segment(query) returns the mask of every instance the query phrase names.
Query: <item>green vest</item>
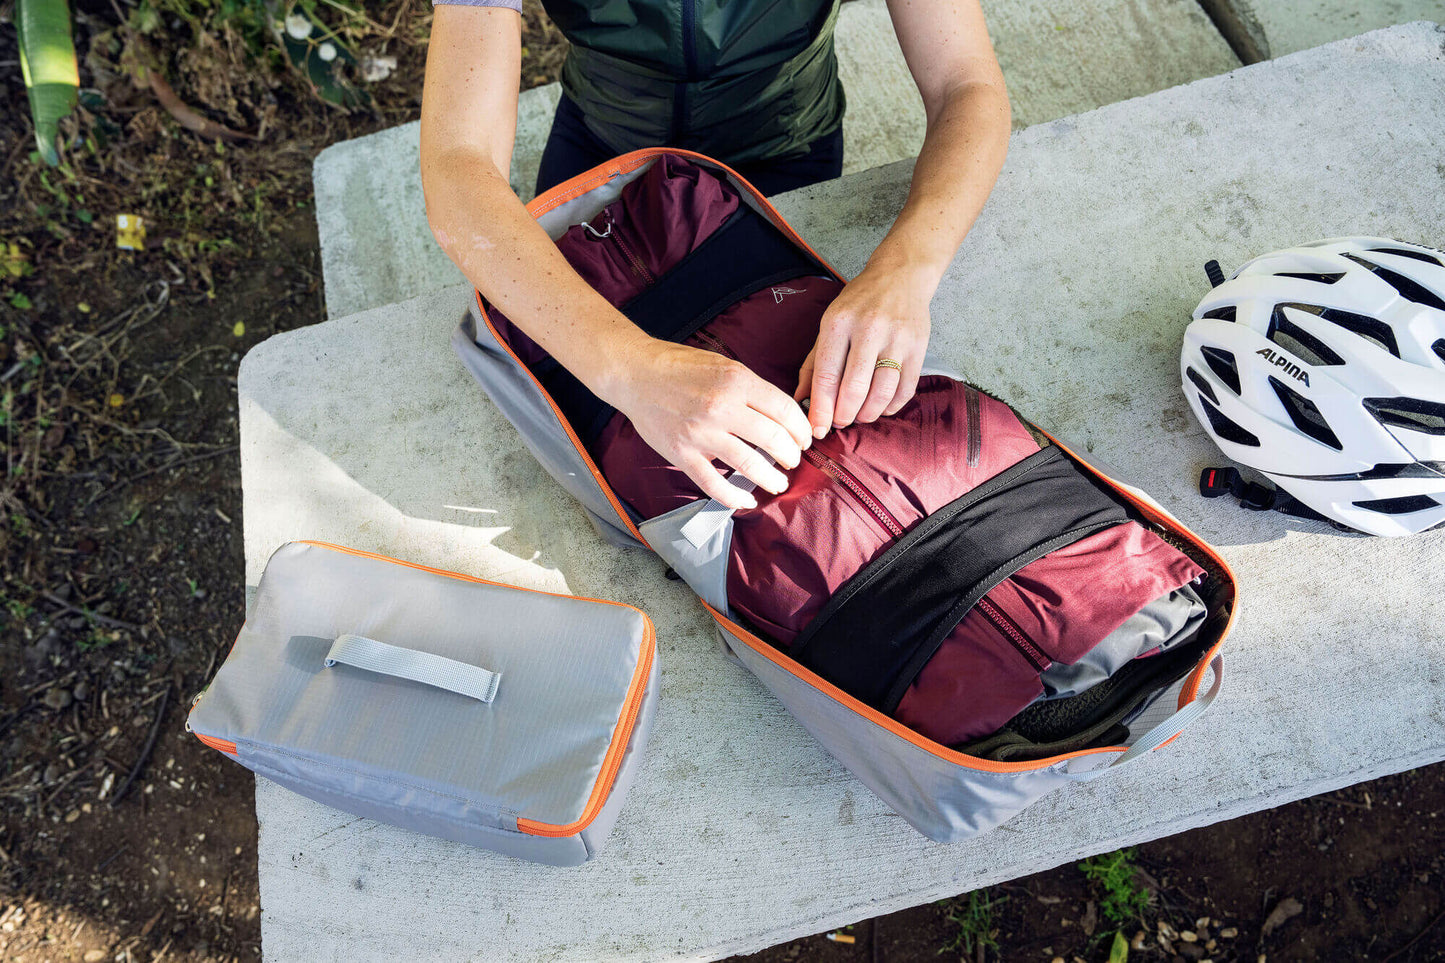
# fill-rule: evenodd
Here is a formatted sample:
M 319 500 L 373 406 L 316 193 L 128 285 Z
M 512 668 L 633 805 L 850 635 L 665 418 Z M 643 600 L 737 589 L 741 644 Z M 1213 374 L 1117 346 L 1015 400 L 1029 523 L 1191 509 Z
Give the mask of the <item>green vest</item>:
M 563 91 L 579 105 L 593 134 L 618 153 L 651 146 L 670 146 L 699 151 L 731 165 L 801 155 L 812 140 L 834 131 L 841 122 L 845 104 L 834 51 L 833 32 L 840 0 L 543 0 L 547 12 L 572 45 L 562 70 Z

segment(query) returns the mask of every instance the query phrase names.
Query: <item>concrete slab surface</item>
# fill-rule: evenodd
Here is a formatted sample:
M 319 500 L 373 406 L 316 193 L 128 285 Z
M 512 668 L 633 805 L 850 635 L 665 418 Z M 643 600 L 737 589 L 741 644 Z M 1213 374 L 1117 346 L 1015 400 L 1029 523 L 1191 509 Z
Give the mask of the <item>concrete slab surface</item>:
M 1093 0 L 1087 5 L 1058 0 L 985 0 L 990 28 L 1010 88 L 1016 127 L 1037 123 L 1232 69 L 1240 63 L 1193 0 Z M 334 318 L 413 297 L 463 280 L 461 274 L 434 243 L 426 223 L 418 172 L 418 125 L 413 123 L 330 146 L 318 155 L 314 166 L 317 212 L 328 315 Z M 915 156 L 923 140 L 925 121 L 921 101 L 899 49 L 884 0 L 855 0 L 842 6 L 836 30 L 840 74 L 849 104 L 844 122 L 845 174 Z M 529 200 L 560 88 L 554 83 L 522 93 L 511 172 L 511 186 Z
M 1318 237 L 1363 232 L 1440 245 L 1445 212 L 1445 31 L 1419 24 L 1380 32 L 1017 133 L 1002 180 L 934 300 L 934 353 L 1050 429 L 1093 452 L 1223 549 L 1242 584 L 1242 614 L 1227 650 L 1223 696 L 1202 723 L 1132 769 L 1055 794 L 986 837 L 944 847 L 918 835 L 818 747 L 748 674 L 720 656 L 702 607 L 647 554 L 606 547 L 458 365 L 446 342 L 468 294 L 456 288 L 273 337 L 248 353 L 239 375 L 247 582 L 254 587 L 269 553 L 286 539 L 320 538 L 515 584 L 621 600 L 647 609 L 658 629 L 662 692 L 654 739 L 609 847 L 592 863 L 572 870 L 541 867 L 353 818 L 257 780 L 263 947 L 269 961 L 711 959 L 764 946 L 1445 758 L 1445 604 L 1440 575 L 1445 532 L 1398 540 L 1345 537 L 1322 525 L 1203 500 L 1192 489 L 1200 468 L 1220 457 L 1188 412 L 1178 386 L 1178 346 L 1213 256 L 1230 269 L 1253 254 Z M 898 163 L 781 197 L 781 210 L 844 273 L 859 270 L 908 190 L 909 163 Z
M 1380 28 L 1421 20 L 1445 23 L 1445 0 L 1201 0 L 1201 5 L 1212 13 L 1235 44 L 1251 61 L 1285 55 Z

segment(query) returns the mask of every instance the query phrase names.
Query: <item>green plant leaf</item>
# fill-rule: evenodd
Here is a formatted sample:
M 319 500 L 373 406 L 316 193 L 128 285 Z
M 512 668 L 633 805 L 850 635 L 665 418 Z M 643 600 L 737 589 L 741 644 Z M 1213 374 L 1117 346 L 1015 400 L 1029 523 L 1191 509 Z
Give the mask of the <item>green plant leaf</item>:
M 1122 932 L 1116 931 L 1114 937 L 1109 956 L 1108 963 L 1127 963 L 1129 952 L 1129 945 Z
M 39 154 L 51 166 L 59 165 L 59 157 L 56 145 L 60 120 L 69 114 L 78 99 L 79 80 L 77 60 L 71 33 L 69 8 L 65 0 L 19 0 L 16 15 L 21 67 L 29 98 Z

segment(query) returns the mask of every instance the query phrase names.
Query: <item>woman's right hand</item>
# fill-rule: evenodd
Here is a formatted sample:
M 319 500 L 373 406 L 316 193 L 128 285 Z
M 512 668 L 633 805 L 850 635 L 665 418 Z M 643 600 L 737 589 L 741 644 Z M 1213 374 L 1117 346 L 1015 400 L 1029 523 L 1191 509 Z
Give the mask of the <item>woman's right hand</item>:
M 812 440 L 811 426 L 797 402 L 741 364 L 715 352 L 645 337 L 614 356 L 617 365 L 600 395 L 629 418 L 643 441 L 682 471 L 708 496 L 733 509 L 754 508 L 757 503 L 755 497 L 728 482 L 713 463 L 716 458 L 769 492 L 780 493 L 787 487 L 788 478 L 759 453 L 764 452 L 780 465 L 794 469 Z

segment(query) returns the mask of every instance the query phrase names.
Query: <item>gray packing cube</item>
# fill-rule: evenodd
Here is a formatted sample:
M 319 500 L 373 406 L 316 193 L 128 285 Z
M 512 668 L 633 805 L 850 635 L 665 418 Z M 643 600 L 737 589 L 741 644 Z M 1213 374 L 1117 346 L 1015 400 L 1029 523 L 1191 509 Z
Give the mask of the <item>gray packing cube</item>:
M 637 768 L 655 712 L 657 681 L 654 628 L 645 613 L 628 605 L 522 589 L 325 543 L 292 541 L 270 556 L 252 610 L 221 670 L 194 703 L 186 727 L 204 742 L 268 779 L 335 808 L 435 836 L 553 865 L 577 865 L 595 856 L 610 833 Z

